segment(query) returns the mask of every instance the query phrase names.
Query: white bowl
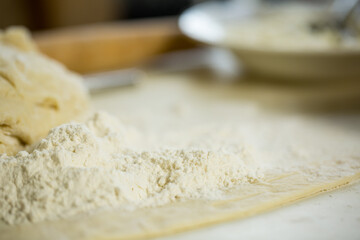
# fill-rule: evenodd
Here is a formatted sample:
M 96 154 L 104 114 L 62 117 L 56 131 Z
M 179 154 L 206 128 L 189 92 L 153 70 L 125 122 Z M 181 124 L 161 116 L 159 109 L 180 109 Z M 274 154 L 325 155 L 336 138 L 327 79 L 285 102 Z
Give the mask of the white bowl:
M 226 3 L 212 2 L 199 4 L 187 10 L 180 16 L 179 23 L 179 27 L 184 34 L 195 40 L 211 45 L 231 49 L 244 65 L 247 70 L 256 74 L 284 78 L 290 80 L 297 80 L 302 79 L 306 80 L 313 79 L 321 80 L 332 79 L 347 79 L 360 78 L 360 48 L 336 49 L 303 49 L 288 49 L 274 48 L 255 46 L 246 46 L 225 41 L 227 35 L 225 26 L 229 24 L 244 21 L 257 15 L 258 5 L 253 1 L 231 1 Z

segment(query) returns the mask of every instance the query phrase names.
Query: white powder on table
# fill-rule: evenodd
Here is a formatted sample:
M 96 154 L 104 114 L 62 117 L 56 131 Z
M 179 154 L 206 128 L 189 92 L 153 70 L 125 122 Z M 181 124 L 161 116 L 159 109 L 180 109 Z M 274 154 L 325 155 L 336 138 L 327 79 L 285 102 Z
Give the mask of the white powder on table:
M 109 115 L 102 113 L 98 113 L 85 123 L 73 123 L 62 125 L 51 130 L 48 136 L 35 146 L 31 152 L 21 151 L 15 157 L 0 155 L 0 220 L 10 224 L 16 224 L 68 217 L 76 214 L 104 208 L 132 206 L 132 207 L 155 206 L 164 204 L 177 200 L 196 198 L 217 198 L 222 191 L 234 185 L 255 181 L 261 177 L 257 165 L 245 154 L 220 151 L 171 149 L 155 151 L 147 151 L 135 150 L 128 146 L 133 141 L 140 141 L 133 132 Z
M 94 105 L 99 109 L 104 109 L 117 115 L 124 122 L 130 123 L 137 128 L 120 123 L 112 117 L 103 113 L 96 114 L 85 123 L 71 123 L 54 128 L 49 135 L 29 152 L 21 152 L 13 157 L 0 155 L 0 222 L 15 224 L 71 217 L 79 213 L 94 213 L 99 210 L 120 208 L 126 211 L 143 207 L 157 206 L 175 201 L 185 201 L 189 199 L 224 199 L 228 189 L 247 187 L 255 181 L 266 181 L 268 174 L 299 172 L 309 179 L 323 179 L 324 184 L 335 176 L 350 176 L 359 172 L 360 166 L 360 139 L 357 129 L 342 128 L 340 123 L 332 123 L 319 119 L 307 119 L 302 116 L 286 116 L 263 113 L 250 105 L 240 101 L 217 97 L 221 89 L 212 90 L 208 88 L 202 93 L 198 88 L 194 92 L 192 86 L 181 79 L 170 81 L 166 75 L 166 81 L 153 81 L 132 91 L 115 92 L 97 96 Z M 174 105 L 181 103 L 184 109 L 181 114 L 173 111 Z M 231 88 L 234 94 L 238 95 L 238 89 Z M 227 89 L 226 96 L 232 96 L 231 91 Z

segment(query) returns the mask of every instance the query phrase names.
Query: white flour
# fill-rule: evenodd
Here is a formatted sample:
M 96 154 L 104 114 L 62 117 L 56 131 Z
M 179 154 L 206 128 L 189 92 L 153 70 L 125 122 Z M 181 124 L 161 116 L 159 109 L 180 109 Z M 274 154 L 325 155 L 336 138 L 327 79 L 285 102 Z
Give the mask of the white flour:
M 324 9 L 321 7 L 319 8 L 313 5 L 309 6 L 292 3 L 279 6 L 263 7 L 262 11 L 254 17 L 231 22 L 227 26 L 227 30 L 226 43 L 243 48 L 251 48 L 269 50 L 292 51 L 311 51 L 345 49 L 354 51 L 360 47 L 360 40 L 358 36 L 341 34 L 332 28 L 318 28 L 318 30 L 313 30 L 310 26 L 314 23 L 321 23 L 324 18 Z
M 165 81 L 153 81 L 139 87 L 134 91 L 115 92 L 95 96 L 94 104 L 96 108 L 106 110 L 114 114 L 125 123 L 131 123 L 135 128 L 122 124 L 107 114 L 95 114 L 88 122 L 66 124 L 53 129 L 48 136 L 29 152 L 21 152 L 14 157 L 0 156 L 0 221 L 14 224 L 71 217 L 79 213 L 92 213 L 98 210 L 118 208 L 128 210 L 149 206 L 157 206 L 171 202 L 197 198 L 220 199 L 227 197 L 226 190 L 231 187 L 240 188 L 257 181 L 266 181 L 268 174 L 299 172 L 310 180 L 314 178 L 325 183 L 334 176 L 350 176 L 360 171 L 360 140 L 358 128 L 351 129 L 349 124 L 346 129 L 335 122 L 327 120 L 306 119 L 302 116 L 290 116 L 276 115 L 259 111 L 255 106 L 233 99 L 218 97 L 222 90 L 218 87 L 213 91 L 207 87 L 203 92 L 188 85 L 181 79 L 170 81 L 167 76 Z M 228 89 L 225 96 L 236 96 L 240 93 L 235 88 L 233 93 Z
M 221 195 L 221 191 L 238 184 L 256 181 L 261 175 L 256 165 L 246 153 L 232 153 L 223 151 L 191 150 L 179 150 L 173 149 L 154 151 L 132 150 L 131 143 L 139 143 L 140 139 L 136 132 L 123 126 L 108 114 L 98 113 L 85 123 L 73 123 L 62 125 L 51 130 L 48 136 L 44 139 L 29 152 L 22 151 L 13 157 L 4 155 L 0 156 L 0 220 L 10 224 L 43 221 L 41 220 L 63 218 L 79 213 L 100 209 L 115 207 L 136 207 L 161 205 L 177 200 L 196 198 L 217 198 Z

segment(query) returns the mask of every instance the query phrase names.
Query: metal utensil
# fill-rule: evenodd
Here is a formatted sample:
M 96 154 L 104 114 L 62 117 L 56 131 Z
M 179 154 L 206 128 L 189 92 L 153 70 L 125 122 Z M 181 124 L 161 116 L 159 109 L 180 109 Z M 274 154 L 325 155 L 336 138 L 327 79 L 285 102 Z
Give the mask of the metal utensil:
M 105 72 L 88 75 L 85 75 L 85 86 L 89 89 L 90 93 L 95 93 L 116 87 L 121 87 L 134 85 L 139 82 L 144 74 L 144 72 L 140 70 L 135 68 L 125 69 Z
M 214 48 L 203 47 L 186 50 L 182 50 L 168 53 L 157 56 L 140 66 L 137 66 L 145 70 L 140 70 L 136 68 L 105 72 L 89 75 L 85 75 L 85 84 L 91 93 L 96 93 L 117 87 L 122 87 L 134 85 L 138 83 L 144 75 L 147 70 L 166 73 L 173 72 L 186 72 L 194 70 L 209 70 L 213 74 L 220 77 L 225 81 L 229 81 L 238 75 L 240 70 L 237 65 L 235 57 L 226 50 Z
M 358 0 L 334 0 L 329 8 L 325 18 L 311 23 L 310 27 L 313 32 L 320 32 L 326 30 L 331 30 L 339 36 L 341 41 L 341 37 L 358 36 L 358 27 L 351 20 L 352 16 L 354 13 L 356 8 L 360 1 Z

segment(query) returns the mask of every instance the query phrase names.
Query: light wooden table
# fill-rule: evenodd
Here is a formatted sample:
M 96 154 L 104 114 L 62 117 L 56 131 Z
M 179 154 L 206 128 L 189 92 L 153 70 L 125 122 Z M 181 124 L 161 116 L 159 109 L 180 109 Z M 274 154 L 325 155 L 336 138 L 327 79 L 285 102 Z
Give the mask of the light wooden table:
M 190 48 L 196 46 L 194 42 L 182 35 L 178 29 L 176 19 L 172 18 L 163 18 L 165 19 L 142 20 L 127 22 L 117 22 L 59 29 L 36 33 L 34 35 L 35 40 L 41 51 L 50 57 L 55 59 L 63 63 L 70 69 L 80 73 L 88 73 L 135 66 L 159 54 L 175 50 Z

